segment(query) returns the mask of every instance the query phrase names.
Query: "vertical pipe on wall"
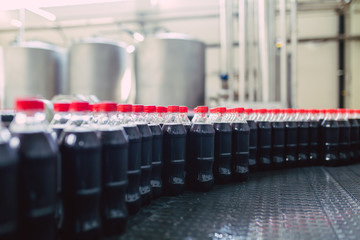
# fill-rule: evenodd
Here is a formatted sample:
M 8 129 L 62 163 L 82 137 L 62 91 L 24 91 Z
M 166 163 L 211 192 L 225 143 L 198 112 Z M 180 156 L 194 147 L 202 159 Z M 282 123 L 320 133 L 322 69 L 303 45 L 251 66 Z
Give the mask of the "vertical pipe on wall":
M 246 91 L 245 86 L 246 76 L 247 70 L 248 72 L 246 61 L 246 9 L 246 4 L 247 0 L 239 0 L 238 4 L 239 10 L 238 9 L 239 14 L 238 18 L 239 32 L 239 81 L 238 89 L 239 99 L 240 103 L 245 101 Z
M 287 97 L 287 88 L 288 90 L 287 81 L 287 30 L 286 17 L 287 11 L 286 4 L 286 0 L 280 0 L 279 3 L 279 10 L 280 15 L 279 19 L 280 21 L 280 37 L 281 41 L 280 60 L 280 101 L 283 107 L 287 107 L 288 106 Z
M 267 15 L 266 10 L 267 12 L 266 0 L 259 0 L 258 3 L 258 27 L 259 25 L 258 33 L 259 39 L 258 37 L 259 43 L 259 57 L 261 73 L 261 79 L 262 85 L 261 83 L 262 93 L 262 101 L 265 102 L 269 102 L 270 98 L 269 91 L 269 85 L 270 81 L 269 76 L 269 49 L 268 45 L 269 39 L 267 25 Z
M 338 65 L 339 85 L 339 108 L 344 108 L 345 106 L 345 93 L 346 95 L 345 88 L 345 40 L 340 38 L 339 40 L 338 47 Z M 345 34 L 345 17 L 343 12 L 339 12 L 339 20 L 338 32 L 340 36 Z
M 247 49 L 247 53 L 246 57 L 248 65 L 248 80 L 247 84 L 248 88 L 248 93 L 249 97 L 248 98 L 250 102 L 254 102 L 255 100 L 255 86 L 256 88 L 255 79 L 255 75 L 256 71 L 255 66 L 255 59 L 256 55 L 255 46 L 255 39 L 254 35 L 255 31 L 254 10 L 254 0 L 249 0 L 247 6 L 247 13 L 246 17 L 248 21 L 247 22 L 248 27 L 247 28 L 247 34 L 246 39 L 247 43 L 246 45 Z
M 291 15 L 291 75 L 290 82 L 291 80 L 290 97 L 290 107 L 296 107 L 297 105 L 297 43 L 298 39 L 297 32 L 297 0 L 291 0 L 291 7 L 290 11 Z
M 220 48 L 221 54 L 220 61 L 220 76 L 223 81 L 227 81 L 228 85 L 228 92 L 229 98 L 232 102 L 234 99 L 234 93 L 233 70 L 233 23 L 232 4 L 232 0 L 221 0 L 219 5 L 220 9 Z

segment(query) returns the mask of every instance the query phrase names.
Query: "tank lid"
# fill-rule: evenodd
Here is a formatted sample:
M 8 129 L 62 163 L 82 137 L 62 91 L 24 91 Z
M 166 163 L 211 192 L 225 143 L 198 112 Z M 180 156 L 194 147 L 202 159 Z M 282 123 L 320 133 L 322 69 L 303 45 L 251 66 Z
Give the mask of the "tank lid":
M 36 110 L 43 111 L 45 108 L 44 103 L 40 100 L 35 99 L 31 98 L 17 98 L 15 102 L 15 109 L 18 111 L 22 111 L 31 110 L 35 111 Z
M 146 40 L 146 38 L 164 39 L 169 40 L 182 40 L 193 41 L 198 42 L 205 45 L 202 41 L 195 38 L 186 34 L 182 33 L 179 33 L 172 32 L 168 33 L 160 33 L 153 35 L 148 36 L 144 39 Z

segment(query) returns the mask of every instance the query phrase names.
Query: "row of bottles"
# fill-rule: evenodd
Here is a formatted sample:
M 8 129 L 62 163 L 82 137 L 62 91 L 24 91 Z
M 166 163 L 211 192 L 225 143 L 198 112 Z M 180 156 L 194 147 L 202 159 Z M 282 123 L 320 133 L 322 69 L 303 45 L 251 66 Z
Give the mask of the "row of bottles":
M 113 102 L 104 102 L 90 106 L 88 102 L 54 103 L 55 116 L 50 124 L 46 123 L 43 102 L 32 99 L 18 99 L 16 103 L 16 116 L 9 129 L 0 128 L 0 194 L 7 197 L 0 198 L 0 230 L 0 239 L 56 239 L 59 234 L 62 239 L 100 239 L 102 235 L 108 236 L 121 234 L 125 229 L 128 216 L 136 213 L 143 206 L 164 195 L 176 196 L 188 189 L 195 191 L 210 191 L 215 183 L 224 184 L 234 181 L 242 182 L 248 179 L 250 171 L 276 169 L 287 167 L 324 164 L 333 166 L 346 164 L 358 161 L 360 154 L 359 123 L 360 111 L 338 109 L 322 110 L 284 109 L 253 109 L 217 107 L 209 110 L 206 106 L 195 107 L 193 120 L 189 120 L 187 106 L 173 106 L 163 107 L 122 104 L 118 105 Z

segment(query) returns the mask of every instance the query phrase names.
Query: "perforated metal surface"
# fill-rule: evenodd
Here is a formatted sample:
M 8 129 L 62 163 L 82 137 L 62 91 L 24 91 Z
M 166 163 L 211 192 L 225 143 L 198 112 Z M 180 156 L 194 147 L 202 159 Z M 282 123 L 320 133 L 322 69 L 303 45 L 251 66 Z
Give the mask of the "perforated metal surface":
M 115 237 L 111 239 L 174 239 L 189 240 L 212 239 L 351 239 L 360 239 L 360 164 L 335 168 L 319 167 L 310 167 L 258 173 L 251 174 L 250 180 L 246 183 L 215 186 L 211 192 L 203 193 L 187 192 L 183 195 L 178 197 L 164 197 L 155 201 L 150 205 L 142 209 L 137 215 L 130 218 L 126 233 L 120 237 Z

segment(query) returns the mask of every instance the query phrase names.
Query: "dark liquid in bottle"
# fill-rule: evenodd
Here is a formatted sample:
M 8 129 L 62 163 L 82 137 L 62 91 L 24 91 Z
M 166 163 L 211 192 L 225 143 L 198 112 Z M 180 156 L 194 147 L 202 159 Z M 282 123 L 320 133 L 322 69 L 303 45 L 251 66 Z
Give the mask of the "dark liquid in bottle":
M 213 169 L 214 179 L 216 183 L 224 184 L 230 182 L 231 178 L 231 165 L 232 143 L 232 126 L 228 123 L 214 123 L 213 126 L 215 130 L 214 156 L 214 165 Z
M 324 120 L 321 125 L 321 134 L 322 140 L 321 151 L 322 163 L 325 165 L 331 166 L 335 166 L 339 165 L 339 129 L 337 121 L 333 120 Z
M 298 131 L 297 123 L 293 121 L 289 121 L 285 122 L 285 156 L 286 166 L 289 167 L 293 167 L 297 165 L 297 158 L 298 160 L 297 153 Z
M 349 121 L 351 125 L 351 150 L 353 153 L 353 157 L 351 160 L 352 163 L 354 163 L 358 161 L 359 160 L 359 156 L 358 149 L 360 143 L 359 142 L 359 124 L 357 120 L 355 119 L 349 119 Z
M 179 195 L 183 193 L 185 188 L 185 171 L 186 137 L 186 130 L 182 124 L 173 124 L 165 123 L 162 128 L 163 132 L 163 183 L 164 193 L 168 195 Z
M 250 130 L 248 125 L 245 121 L 244 123 L 240 122 L 236 122 L 231 124 L 232 128 L 232 172 L 233 176 L 236 181 L 244 181 L 248 179 L 249 175 L 249 167 L 248 169 L 249 161 L 249 140 Z
M 296 124 L 298 124 L 298 165 L 300 166 L 304 166 L 308 164 L 309 156 L 309 122 L 305 121 L 300 121 Z
M 320 125 L 318 121 L 312 120 L 310 121 L 309 122 L 309 164 L 313 166 L 319 164 L 319 151 L 320 129 Z
M 127 171 L 128 183 L 125 198 L 128 209 L 129 214 L 134 214 L 140 210 L 141 204 L 140 192 L 139 187 L 140 189 L 141 163 L 141 134 L 137 126 L 124 126 L 124 130 L 128 136 L 129 143 L 128 152 L 128 173 Z
M 257 149 L 258 135 L 258 131 L 256 122 L 252 120 L 248 120 L 247 122 L 249 126 L 250 130 L 249 151 L 249 170 L 252 171 L 256 171 L 257 167 Z
M 271 123 L 272 127 L 272 155 L 271 153 L 272 164 L 275 169 L 279 169 L 284 167 L 285 163 L 284 159 L 285 153 L 285 126 L 283 122 L 277 121 L 278 122 L 273 122 Z
M 61 134 L 63 131 L 63 127 L 58 127 L 54 126 L 56 127 L 51 127 L 52 129 L 56 134 L 57 139 L 59 139 Z
M 107 130 L 103 131 L 99 131 L 98 134 L 102 144 L 102 188 L 101 209 L 101 213 L 103 229 L 103 233 L 107 236 L 119 234 L 125 230 L 128 213 L 125 201 L 125 196 L 127 184 L 128 147 L 128 141 L 126 133 L 122 130 Z
M 272 141 L 271 131 L 272 131 L 270 122 L 266 121 L 259 121 L 258 123 L 257 121 L 258 131 L 258 144 L 257 161 L 259 169 L 264 170 L 269 170 L 271 167 L 271 144 L 272 146 L 271 139 Z
M 152 153 L 152 149 L 153 145 L 152 140 L 152 134 L 150 129 L 148 125 L 146 124 L 138 124 L 137 126 L 142 136 L 141 151 L 141 174 L 140 187 L 141 201 L 142 205 L 148 205 L 151 201 L 152 197 L 151 176 Z
M 18 164 L 17 160 L 16 151 L 10 146 L 8 142 L 0 143 L 0 208 L 0 239 L 9 240 L 16 240 L 17 238 L 16 234 L 17 226 L 17 193 L 18 195 L 17 180 Z
M 101 235 L 100 201 L 101 185 L 101 143 L 95 132 L 91 131 L 64 131 L 60 140 L 60 149 L 62 157 L 62 182 L 64 210 L 63 239 L 100 239 Z
M 56 239 L 57 229 L 55 217 L 55 213 L 57 201 L 57 178 L 58 168 L 57 164 L 58 150 L 56 143 L 49 133 L 40 132 L 19 133 L 15 135 L 21 140 L 18 151 L 19 161 L 19 205 L 18 209 L 19 213 L 19 239 L 43 239 L 45 240 Z
M 152 160 L 152 170 L 151 179 L 152 193 L 153 199 L 159 198 L 162 194 L 162 175 L 163 143 L 163 136 L 162 131 L 159 125 L 155 124 L 149 125 L 150 128 L 152 133 L 153 139 Z
M 188 184 L 190 188 L 196 191 L 209 191 L 213 187 L 214 181 L 213 173 L 214 153 L 214 146 L 215 132 L 212 125 L 210 124 L 194 123 L 190 130 L 190 157 L 191 158 L 187 159 L 188 163 L 188 167 L 186 173 L 186 179 Z
M 356 119 L 359 125 L 359 133 L 358 131 L 359 136 L 359 140 L 357 148 L 357 154 L 358 158 L 357 161 L 360 161 L 360 119 Z
M 339 164 L 344 165 L 349 164 L 351 160 L 354 156 L 354 154 L 351 150 L 351 125 L 349 121 L 345 120 L 338 120 L 339 130 Z

